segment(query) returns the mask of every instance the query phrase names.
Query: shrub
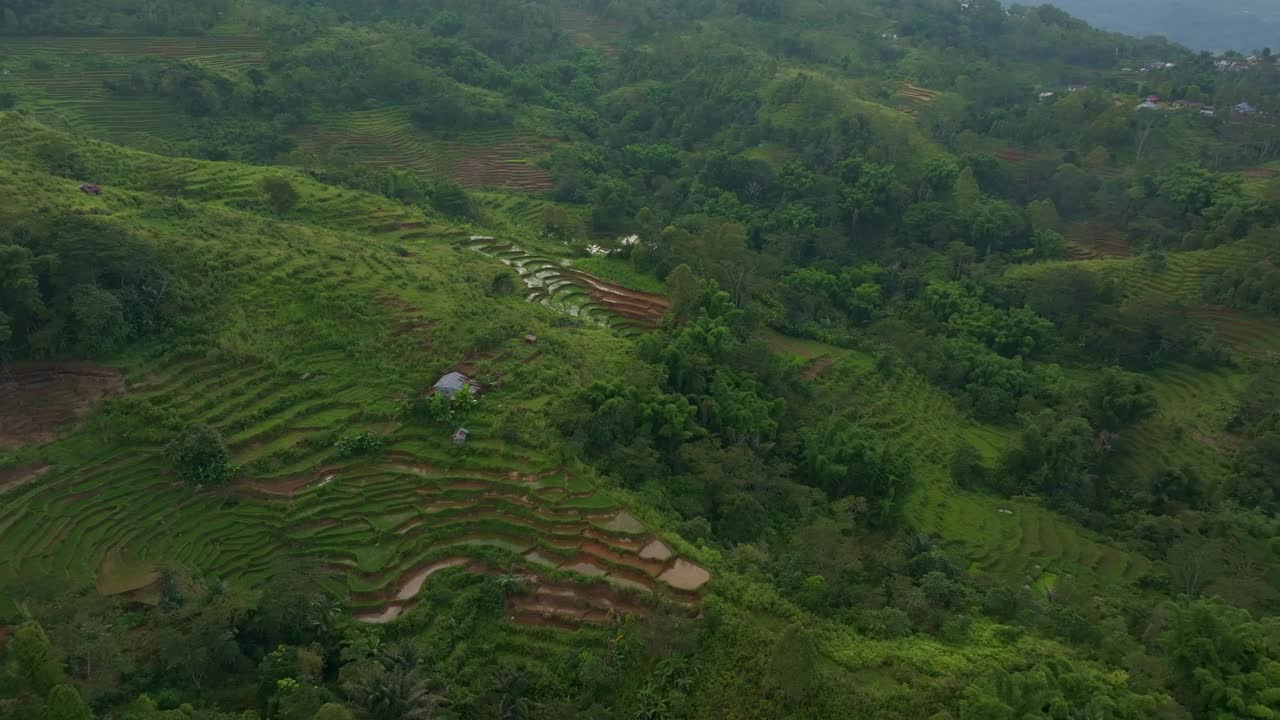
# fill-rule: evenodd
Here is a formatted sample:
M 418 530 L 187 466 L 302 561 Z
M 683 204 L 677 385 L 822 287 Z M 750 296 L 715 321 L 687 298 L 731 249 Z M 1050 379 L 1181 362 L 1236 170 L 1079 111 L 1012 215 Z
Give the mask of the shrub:
M 279 214 L 283 214 L 294 208 L 299 200 L 299 196 L 293 185 L 287 178 L 279 176 L 264 178 L 261 184 L 262 189 L 272 210 Z
M 369 431 L 361 434 L 344 437 L 338 440 L 335 444 L 339 456 L 346 458 L 380 451 L 383 446 L 383 440 Z
M 893 639 L 906 637 L 912 634 L 912 622 L 906 612 L 896 608 L 885 608 L 864 612 L 859 619 L 858 625 L 860 630 L 870 637 L 877 639 Z
M 165 452 L 173 468 L 184 481 L 198 485 L 210 485 L 222 483 L 229 479 L 234 473 L 229 454 L 221 437 L 217 431 L 207 425 L 197 424 L 189 427 L 170 442 L 166 448 Z

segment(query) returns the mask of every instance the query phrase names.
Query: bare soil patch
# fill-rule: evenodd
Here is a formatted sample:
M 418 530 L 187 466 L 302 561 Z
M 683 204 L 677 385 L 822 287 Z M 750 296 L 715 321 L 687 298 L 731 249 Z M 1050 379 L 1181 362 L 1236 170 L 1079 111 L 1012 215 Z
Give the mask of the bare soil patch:
M 160 579 L 160 574 L 152 564 L 139 561 L 129 556 L 127 552 L 118 547 L 108 550 L 100 562 L 97 571 L 97 591 L 103 595 L 114 595 L 130 593 L 148 588 Z
M 816 379 L 834 363 L 834 359 L 829 355 L 823 355 L 816 360 L 813 364 L 801 372 L 802 379 L 809 381 Z
M 689 591 L 695 591 L 711 579 L 710 573 L 702 567 L 683 559 L 677 559 L 673 566 L 661 575 L 658 579 L 677 589 Z
M 52 465 L 36 464 L 27 464 L 16 466 L 0 471 L 0 495 L 34 481 L 52 469 Z
M 669 546 L 660 540 L 654 539 L 640 551 L 639 555 L 642 559 L 664 561 L 670 559 L 673 553 Z
M 8 366 L 0 369 L 0 449 L 11 449 L 28 445 L 47 443 L 68 432 L 87 417 L 101 399 L 124 392 L 124 382 L 118 370 L 87 364 L 49 364 Z
M 603 527 L 609 530 L 630 534 L 634 534 L 643 532 L 647 529 L 640 521 L 627 511 L 624 510 L 619 512 L 612 518 L 606 522 L 599 524 Z

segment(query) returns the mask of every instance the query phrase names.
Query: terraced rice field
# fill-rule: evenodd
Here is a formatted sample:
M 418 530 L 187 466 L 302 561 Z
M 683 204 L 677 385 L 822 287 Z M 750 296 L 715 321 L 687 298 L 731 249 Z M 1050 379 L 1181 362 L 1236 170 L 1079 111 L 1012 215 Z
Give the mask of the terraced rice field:
M 830 393 L 836 388 L 847 407 L 835 406 L 853 420 L 882 433 L 894 445 L 915 461 L 918 472 L 927 477 L 928 482 L 946 484 L 947 479 L 944 468 L 949 464 L 958 440 L 969 442 L 991 462 L 1017 438 L 1012 431 L 975 422 L 961 414 L 950 397 L 909 371 L 901 371 L 888 378 L 877 371 L 872 355 L 853 351 L 827 354 L 835 360 L 814 378 L 820 391 L 825 383 L 831 383 Z M 813 354 L 812 358 L 820 359 L 824 354 Z
M 940 94 L 939 92 L 918 87 L 904 82 L 897 91 L 897 97 L 906 103 L 897 109 L 913 117 L 918 115 L 920 106 L 933 102 Z
M 1068 583 L 1087 589 L 1133 581 L 1149 569 L 1150 563 L 1145 558 L 1092 538 L 1073 523 L 1029 501 L 1018 499 L 1006 501 L 952 490 L 931 492 L 916 513 L 921 528 L 933 535 L 946 538 L 954 551 L 970 560 L 972 569 L 1031 587 L 1051 574 L 1059 591 Z
M 1202 285 L 1207 276 L 1256 261 L 1266 254 L 1266 249 L 1258 244 L 1243 240 L 1208 250 L 1173 252 L 1167 255 L 1164 270 L 1152 271 L 1139 263 L 1129 264 L 1120 269 L 1125 276 L 1126 287 L 1135 292 L 1157 292 L 1195 302 L 1202 298 Z
M 569 266 L 568 261 L 524 250 L 514 244 L 485 237 L 474 237 L 463 244 L 470 249 L 494 257 L 515 269 L 529 290 L 527 299 L 629 334 L 640 332 L 654 328 L 670 308 L 670 302 L 664 297 L 629 289 L 600 279 L 588 273 Z
M 5 49 L 14 55 L 47 58 L 69 54 L 113 56 L 150 56 L 175 59 L 188 59 L 209 56 L 223 56 L 231 54 L 242 54 L 264 60 L 268 45 L 264 37 L 252 35 L 224 35 L 199 37 L 152 37 L 146 36 L 76 37 L 60 36 L 6 37 Z
M 1216 338 L 1232 349 L 1249 354 L 1258 355 L 1272 355 L 1280 353 L 1280 322 L 1273 318 L 1246 312 L 1229 307 L 1214 305 L 1202 305 L 1189 310 L 1190 317 L 1208 327 L 1212 330 Z
M 171 477 L 158 449 L 133 447 L 71 468 L 54 468 L 2 489 L 6 512 L 0 520 L 0 579 L 33 574 L 92 579 L 109 592 L 139 592 L 155 581 L 159 567 L 178 563 L 212 575 L 262 583 L 280 562 L 309 562 L 332 570 L 331 588 L 363 619 L 387 622 L 408 608 L 432 573 L 450 565 L 468 572 L 517 573 L 530 591 L 510 599 L 512 619 L 534 623 L 603 623 L 616 613 L 641 612 L 659 596 L 689 605 L 710 574 L 686 560 L 583 477 L 491 440 L 496 433 L 481 420 L 472 428 L 474 441 L 464 457 L 451 447 L 447 434 L 431 428 L 403 427 L 381 415 L 377 387 L 299 382 L 298 377 L 255 366 L 234 366 L 204 356 L 142 363 L 123 369 L 128 394 L 189 422 L 207 422 L 220 430 L 247 475 L 226 489 L 198 492 Z M 337 457 L 327 428 L 371 429 L 383 431 L 387 449 L 377 457 L 353 460 Z M 318 379 L 339 371 L 344 353 L 335 352 L 302 359 Z
M 1157 414 L 1139 423 L 1119 440 L 1131 451 L 1128 466 L 1138 477 L 1148 477 L 1165 468 L 1191 467 L 1196 469 L 1207 483 L 1214 484 L 1225 478 L 1230 469 L 1232 453 L 1242 441 L 1224 430 L 1248 379 L 1244 373 L 1227 369 L 1206 371 L 1184 366 L 1159 369 L 1149 375 L 1158 401 Z
M 625 28 L 621 23 L 594 15 L 577 8 L 562 6 L 559 12 L 565 33 L 579 46 L 600 52 L 605 57 L 611 59 L 616 58 L 621 51 L 616 44 L 625 34 Z
M 359 162 L 384 167 L 397 167 L 425 175 L 445 176 L 468 188 L 497 188 L 519 192 L 536 193 L 549 190 L 554 183 L 547 172 L 532 163 L 548 153 L 554 142 L 514 130 L 478 131 L 456 140 L 447 140 L 431 136 L 411 125 L 406 108 L 392 107 L 337 115 L 321 125 L 303 129 L 296 158 L 304 163 L 320 161 L 329 155 L 347 154 Z
M 997 158 L 1005 162 L 1016 165 L 1037 158 L 1036 154 L 1017 148 L 1007 147 L 996 150 L 994 154 Z
M 900 88 L 898 92 L 898 96 L 913 102 L 920 103 L 929 103 L 936 99 L 941 92 L 918 87 L 908 83 L 904 83 Z
M 104 82 L 126 78 L 130 69 L 118 63 L 121 59 L 147 57 L 184 60 L 197 63 L 219 72 L 241 72 L 266 61 L 267 45 L 265 38 L 249 35 L 230 35 L 193 38 L 131 37 L 46 37 L 6 38 L 5 49 L 15 60 L 26 63 L 27 67 L 14 69 L 9 79 L 29 86 L 38 92 L 34 107 L 37 116 L 52 123 L 127 144 L 139 144 L 155 138 L 177 140 L 190 134 L 189 122 L 166 101 L 153 99 L 122 99 L 111 97 Z
M 1240 171 L 1239 175 L 1247 181 L 1266 181 L 1280 175 L 1280 168 L 1265 166 L 1261 166 Z
M 1101 223 L 1083 222 L 1068 227 L 1064 233 L 1066 241 L 1068 260 L 1083 260 L 1129 258 L 1134 256 L 1133 250 L 1123 235 L 1114 229 Z

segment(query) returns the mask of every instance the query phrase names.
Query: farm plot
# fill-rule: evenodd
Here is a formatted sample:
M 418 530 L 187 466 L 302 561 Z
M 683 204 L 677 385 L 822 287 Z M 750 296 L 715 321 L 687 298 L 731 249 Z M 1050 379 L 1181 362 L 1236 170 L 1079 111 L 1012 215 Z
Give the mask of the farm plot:
M 1000 577 L 1008 581 L 1031 586 L 1044 579 L 1052 579 L 1059 586 L 1069 583 L 1080 588 L 1097 589 L 1117 583 L 1133 582 L 1149 569 L 1150 563 L 1143 557 L 1095 539 L 1069 521 L 1029 501 L 1017 499 L 1004 501 L 959 491 L 931 488 L 912 512 L 923 530 L 946 539 L 954 551 L 970 560 L 973 569 Z
M 1133 249 L 1120 233 L 1113 228 L 1100 223 L 1085 222 L 1072 225 L 1065 230 L 1064 235 L 1066 242 L 1068 260 L 1085 260 L 1127 258 L 1134 257 Z
M 123 390 L 120 374 L 112 369 L 86 365 L 26 365 L 0 368 L 0 450 L 48 442 L 89 415 L 100 400 Z
M 562 6 L 560 14 L 564 30 L 573 42 L 584 48 L 597 51 L 607 58 L 614 59 L 621 52 L 616 43 L 625 35 L 625 29 L 621 23 L 597 16 L 580 9 Z
M 405 108 L 384 108 L 335 116 L 322 124 L 303 129 L 294 159 L 304 164 L 324 161 L 328 156 L 346 155 L 359 162 L 382 167 L 396 167 L 422 174 L 444 176 L 469 189 L 489 187 L 529 193 L 543 192 L 553 187 L 550 175 L 532 162 L 546 154 L 552 145 L 552 141 L 514 130 L 478 131 L 450 141 L 431 136 L 411 125 Z
M 1229 307 L 1216 305 L 1202 305 L 1189 310 L 1190 317 L 1211 329 L 1215 336 L 1230 348 L 1243 353 L 1255 355 L 1268 355 L 1280 353 L 1280 323 L 1274 319 Z
M 900 109 L 910 115 L 918 115 L 919 107 L 933 102 L 941 94 L 940 92 L 918 87 L 908 83 L 902 83 L 896 96 L 907 103 Z
M 64 469 L 39 468 L 5 491 L 7 512 L 0 522 L 0 582 L 33 573 L 94 580 L 112 593 L 142 591 L 165 565 L 183 565 L 211 575 L 264 582 L 281 561 L 310 562 L 331 570 L 329 586 L 362 620 L 390 621 L 409 608 L 431 575 L 448 567 L 484 573 L 514 572 L 531 591 L 510 600 L 511 619 L 532 624 L 603 624 L 619 613 L 642 612 L 662 598 L 690 605 L 711 575 L 685 559 L 586 479 L 528 453 L 488 440 L 497 433 L 482 417 L 472 425 L 474 447 L 459 455 L 444 432 L 402 426 L 383 415 L 369 388 L 356 381 L 298 384 L 297 375 L 199 357 L 142 364 L 127 370 L 133 397 L 186 422 L 208 422 L 220 431 L 247 476 L 224 490 L 200 492 L 171 476 L 157 448 L 135 448 Z M 382 428 L 386 451 L 355 460 L 336 456 L 327 428 Z M 342 358 L 320 355 L 302 360 L 320 375 Z
M 1247 376 L 1239 371 L 1220 369 L 1209 371 L 1183 366 L 1158 369 L 1149 375 L 1158 401 L 1156 414 L 1140 422 L 1121 439 L 1130 450 L 1126 462 L 1136 477 L 1149 477 L 1166 468 L 1194 467 L 1207 483 L 1214 484 L 1225 479 L 1230 470 L 1233 450 L 1242 440 L 1224 430 L 1247 381 Z
M 465 246 L 480 253 L 494 257 L 515 269 L 529 290 L 528 300 L 628 333 L 638 332 L 654 328 L 670 308 L 670 302 L 661 296 L 629 289 L 600 279 L 593 275 L 569 266 L 568 261 L 526 251 L 514 244 L 477 236 L 465 242 Z
M 191 61 L 221 73 L 240 72 L 266 62 L 267 41 L 259 36 L 236 35 L 197 38 L 123 37 L 50 37 L 6 38 L 6 49 L 11 57 L 28 66 L 13 71 L 12 79 L 38 91 L 34 109 L 39 117 L 60 122 L 93 135 L 135 145 L 155 138 L 177 140 L 191 134 L 185 117 L 163 100 L 137 98 L 129 99 L 114 98 L 106 89 L 105 82 L 126 78 L 130 70 L 123 59 L 148 57 Z

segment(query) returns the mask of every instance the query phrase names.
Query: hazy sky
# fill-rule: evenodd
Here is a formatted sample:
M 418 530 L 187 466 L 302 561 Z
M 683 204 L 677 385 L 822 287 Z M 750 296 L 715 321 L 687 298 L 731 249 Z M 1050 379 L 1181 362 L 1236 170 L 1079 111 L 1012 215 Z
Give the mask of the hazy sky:
M 1137 35 L 1161 34 L 1196 49 L 1220 51 L 1231 49 L 1246 52 L 1268 46 L 1280 46 L 1280 0 L 1052 0 L 1053 4 L 1102 28 Z

